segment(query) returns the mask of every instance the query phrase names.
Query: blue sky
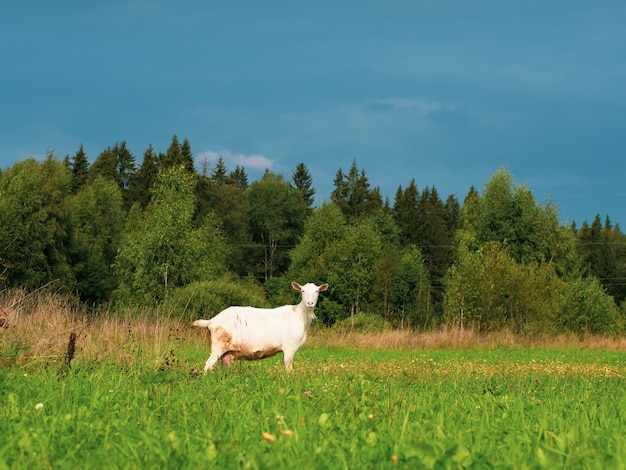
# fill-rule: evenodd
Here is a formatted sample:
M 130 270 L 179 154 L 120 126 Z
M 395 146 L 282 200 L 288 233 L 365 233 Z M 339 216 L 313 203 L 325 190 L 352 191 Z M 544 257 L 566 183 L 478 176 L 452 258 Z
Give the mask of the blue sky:
M 349 170 L 353 160 L 392 203 L 396 190 L 414 178 L 419 189 L 434 185 L 443 199 L 454 193 L 461 203 L 471 185 L 480 190 L 500 165 L 508 169 L 519 184 L 527 184 L 540 203 L 550 198 L 559 207 L 562 220 L 591 221 L 597 213 L 626 229 L 626 136 L 624 113 L 626 106 L 626 3 L 621 1 L 363 1 L 339 0 L 307 2 L 114 0 L 105 1 L 22 1 L 0 5 L 0 168 L 31 156 L 40 158 L 51 148 L 60 158 L 74 154 L 82 144 L 92 162 L 102 150 L 124 140 L 140 162 L 148 145 L 165 152 L 173 135 L 189 139 L 198 163 L 222 156 L 230 169 L 243 164 L 253 181 L 267 168 L 290 179 L 297 163 L 304 162 L 310 170 L 319 201 L 328 199 L 338 169 Z

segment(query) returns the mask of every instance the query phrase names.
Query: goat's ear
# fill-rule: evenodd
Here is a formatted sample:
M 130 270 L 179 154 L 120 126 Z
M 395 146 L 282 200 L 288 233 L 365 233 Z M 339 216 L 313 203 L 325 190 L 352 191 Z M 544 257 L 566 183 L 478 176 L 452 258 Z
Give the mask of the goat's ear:
M 319 286 L 318 290 L 319 292 L 326 291 L 328 289 L 329 285 L 326 283 L 325 283 L 320 286 Z
M 302 291 L 302 286 L 296 282 L 291 282 L 291 285 L 293 289 L 300 291 Z

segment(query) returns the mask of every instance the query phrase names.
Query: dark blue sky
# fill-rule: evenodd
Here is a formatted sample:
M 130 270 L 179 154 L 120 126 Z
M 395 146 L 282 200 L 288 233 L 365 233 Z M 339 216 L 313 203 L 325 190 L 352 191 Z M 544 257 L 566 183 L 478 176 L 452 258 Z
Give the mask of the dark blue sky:
M 559 206 L 562 220 L 590 221 L 599 213 L 626 228 L 626 173 L 624 115 L 626 99 L 626 2 L 580 1 L 401 1 L 235 2 L 146 0 L 94 2 L 62 1 L 5 2 L 0 8 L 0 168 L 33 155 L 39 158 L 52 148 L 60 158 L 74 154 L 82 143 L 91 161 L 106 147 L 125 140 L 139 162 L 148 145 L 165 152 L 174 134 L 189 140 L 198 162 L 223 156 L 229 169 L 243 164 L 253 180 L 267 167 L 289 179 L 299 161 L 309 166 L 319 201 L 329 198 L 338 168 L 348 171 L 353 160 L 392 203 L 398 185 L 407 186 L 413 177 L 419 189 L 434 185 L 443 198 L 454 193 L 461 202 L 471 185 L 480 190 L 500 165 L 508 169 L 519 184 L 527 184 L 540 203 L 550 199 Z

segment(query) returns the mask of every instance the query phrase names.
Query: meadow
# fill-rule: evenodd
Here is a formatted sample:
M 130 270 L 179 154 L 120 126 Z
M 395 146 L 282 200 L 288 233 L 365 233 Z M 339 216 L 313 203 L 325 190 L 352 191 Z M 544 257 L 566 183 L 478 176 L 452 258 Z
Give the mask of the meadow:
M 206 375 L 200 372 L 210 350 L 206 330 L 196 330 L 163 316 L 149 321 L 145 317 L 96 318 L 80 315 L 54 297 L 27 299 L 8 311 L 11 323 L 0 335 L 0 468 L 351 468 L 626 468 L 626 397 L 624 341 L 618 338 L 518 338 L 508 335 L 482 336 L 472 332 L 445 331 L 436 333 L 386 332 L 361 334 L 315 329 L 307 345 L 296 354 L 293 374 L 284 373 L 280 355 L 259 362 L 235 362 L 231 368 L 221 367 Z M 75 344 L 68 337 L 75 332 Z

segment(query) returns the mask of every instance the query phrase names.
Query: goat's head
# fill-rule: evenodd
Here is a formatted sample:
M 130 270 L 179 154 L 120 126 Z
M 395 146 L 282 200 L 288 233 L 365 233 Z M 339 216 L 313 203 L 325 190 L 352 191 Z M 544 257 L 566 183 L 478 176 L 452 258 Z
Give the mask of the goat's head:
M 294 289 L 300 291 L 302 294 L 302 298 L 305 305 L 309 311 L 313 309 L 316 305 L 318 298 L 319 292 L 325 291 L 328 287 L 327 283 L 318 286 L 312 283 L 308 283 L 304 285 L 301 285 L 295 282 L 290 283 Z

